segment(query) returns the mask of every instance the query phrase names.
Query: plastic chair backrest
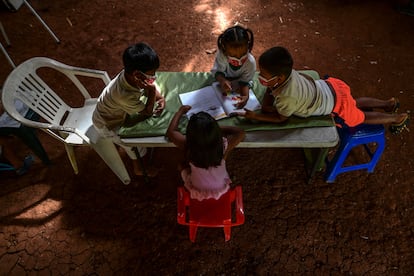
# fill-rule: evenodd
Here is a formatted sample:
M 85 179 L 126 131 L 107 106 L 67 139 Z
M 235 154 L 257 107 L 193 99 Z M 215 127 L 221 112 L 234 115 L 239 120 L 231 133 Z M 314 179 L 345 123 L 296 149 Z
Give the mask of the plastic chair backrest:
M 188 191 L 183 187 L 177 187 L 177 223 L 190 226 L 190 237 L 191 241 L 195 242 L 196 228 L 199 227 L 224 227 L 226 241 L 230 239 L 230 227 L 243 224 L 245 220 L 241 186 L 236 186 L 223 195 L 218 200 L 212 199 L 207 199 L 200 201 L 196 199 L 191 199 Z
M 188 218 L 190 223 L 195 223 L 200 226 L 211 227 L 221 227 L 225 224 L 231 224 L 232 214 L 231 197 L 234 197 L 234 191 L 231 191 L 224 194 L 218 199 L 207 199 L 200 201 L 196 199 L 190 199 L 189 217 Z
M 97 70 L 69 66 L 49 58 L 41 57 L 35 57 L 24 62 L 15 68 L 8 77 L 4 85 L 2 95 L 2 101 L 5 109 L 9 115 L 21 123 L 30 127 L 43 129 L 56 138 L 65 143 L 64 139 L 55 132 L 74 133 L 80 137 L 88 144 L 89 139 L 73 125 L 64 124 L 69 121 L 69 115 L 74 109 L 64 102 L 37 73 L 38 68 L 52 68 L 64 74 L 67 78 L 71 80 L 85 98 L 85 101 L 92 98 L 85 87 L 80 81 L 78 76 L 84 76 L 98 78 L 102 79 L 106 86 L 109 83 L 110 79 L 106 72 Z M 14 102 L 17 98 L 42 117 L 47 123 L 30 120 L 22 116 L 15 108 Z

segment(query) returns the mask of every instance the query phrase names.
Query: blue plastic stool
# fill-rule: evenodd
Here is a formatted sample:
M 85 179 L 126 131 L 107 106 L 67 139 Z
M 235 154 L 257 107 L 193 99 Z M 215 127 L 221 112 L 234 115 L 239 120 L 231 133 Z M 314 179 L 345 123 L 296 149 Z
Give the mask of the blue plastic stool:
M 325 174 L 325 180 L 329 183 L 333 183 L 338 175 L 342 173 L 357 170 L 365 169 L 370 173 L 372 173 L 385 148 L 385 129 L 383 125 L 373 125 L 363 124 L 355 127 L 346 127 L 338 128 L 338 131 L 340 139 L 340 144 L 333 158 L 327 162 L 327 166 Z M 353 147 L 363 145 L 371 159 L 366 163 L 346 166 L 344 167 L 343 165 Z M 372 143 L 376 143 L 376 147 L 373 151 L 367 146 Z

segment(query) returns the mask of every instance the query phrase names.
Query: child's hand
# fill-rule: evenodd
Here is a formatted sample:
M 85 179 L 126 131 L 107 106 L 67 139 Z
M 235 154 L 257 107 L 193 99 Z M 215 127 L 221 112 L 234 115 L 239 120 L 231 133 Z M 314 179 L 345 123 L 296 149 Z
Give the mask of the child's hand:
M 165 98 L 161 97 L 163 98 L 157 99 L 156 103 L 157 105 L 157 109 L 162 110 L 164 110 L 165 106 Z
M 155 84 L 150 84 L 149 82 L 141 80 L 142 79 L 136 78 L 135 79 L 135 80 L 137 88 L 144 89 L 148 91 L 153 92 L 155 93 L 156 89 L 156 88 Z
M 225 79 L 222 81 L 220 81 L 220 85 L 224 95 L 227 95 L 227 93 L 231 92 L 232 89 L 231 82 Z
M 188 105 L 183 105 L 179 108 L 179 112 L 182 114 L 186 114 L 192 107 Z
M 159 98 L 155 103 L 155 108 L 153 112 L 153 116 L 156 117 L 160 116 L 163 111 L 165 107 L 165 100 L 162 96 L 162 98 Z
M 238 116 L 244 117 L 248 119 L 255 119 L 256 112 L 255 114 L 255 112 L 248 109 L 244 108 L 244 112 L 235 112 L 234 114 Z
M 239 109 L 243 108 L 246 104 L 248 100 L 248 96 L 239 96 L 239 98 L 236 104 L 235 105 L 237 109 Z

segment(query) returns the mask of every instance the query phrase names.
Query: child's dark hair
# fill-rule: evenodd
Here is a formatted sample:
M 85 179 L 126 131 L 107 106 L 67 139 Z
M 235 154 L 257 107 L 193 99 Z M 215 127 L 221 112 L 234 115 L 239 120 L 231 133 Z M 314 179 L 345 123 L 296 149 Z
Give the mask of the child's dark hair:
M 205 112 L 200 112 L 191 116 L 191 117 L 187 126 L 186 135 L 186 154 L 188 161 L 192 162 L 195 166 L 206 169 L 213 166 L 219 166 L 223 158 L 223 140 L 220 127 L 217 122 L 212 116 Z
M 293 66 L 293 59 L 291 55 L 287 49 L 281 46 L 277 46 L 269 49 L 264 52 L 259 58 L 259 66 L 269 72 L 272 76 L 281 75 L 289 76 L 292 70 Z
M 143 72 L 145 72 L 158 69 L 159 65 L 160 65 L 159 58 L 156 52 L 148 45 L 142 42 L 130 46 L 124 51 L 123 56 L 123 60 L 124 68 L 125 72 L 130 74 L 136 70 Z
M 251 52 L 253 47 L 254 39 L 253 33 L 250 29 L 239 26 L 234 26 L 225 30 L 223 33 L 219 35 L 217 43 L 219 48 L 223 53 L 227 52 L 225 51 L 226 47 L 233 47 L 237 48 L 242 47 L 246 45 L 248 46 L 248 51 Z

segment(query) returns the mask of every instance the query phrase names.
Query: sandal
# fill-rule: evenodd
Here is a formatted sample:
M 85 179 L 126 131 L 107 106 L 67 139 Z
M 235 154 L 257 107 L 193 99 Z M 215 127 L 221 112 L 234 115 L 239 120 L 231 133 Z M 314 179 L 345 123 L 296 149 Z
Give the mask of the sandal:
M 389 131 L 393 134 L 400 134 L 403 130 L 407 130 L 409 133 L 409 129 L 408 127 L 410 119 L 410 114 L 408 113 L 404 120 L 401 122 L 397 124 L 391 124 L 389 128 Z

